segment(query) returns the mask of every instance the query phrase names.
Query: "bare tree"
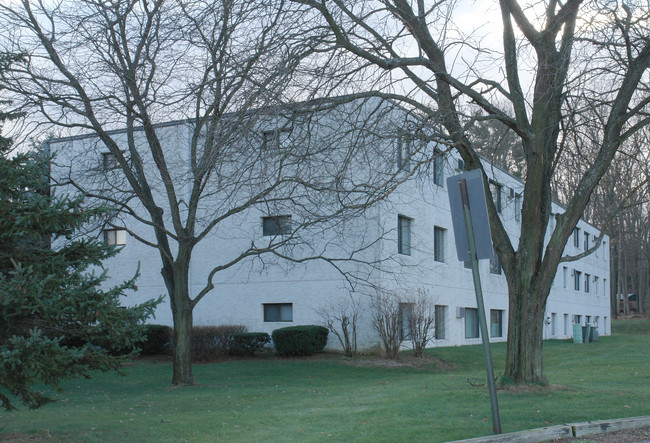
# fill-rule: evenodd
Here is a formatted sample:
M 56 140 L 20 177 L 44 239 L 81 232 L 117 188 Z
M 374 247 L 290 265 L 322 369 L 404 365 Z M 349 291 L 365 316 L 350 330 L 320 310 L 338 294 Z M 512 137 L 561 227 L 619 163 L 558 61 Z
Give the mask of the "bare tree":
M 433 338 L 436 318 L 435 313 L 435 301 L 427 290 L 419 288 L 413 296 L 407 299 L 406 306 L 402 305 L 405 310 L 405 320 L 408 325 L 408 337 L 411 342 L 415 357 L 421 358 L 427 346 Z
M 349 278 L 355 264 L 373 264 L 366 251 L 379 237 L 360 229 L 354 244 L 342 244 L 337 237 L 351 228 L 344 221 L 363 215 L 375 202 L 392 192 L 397 184 L 415 173 L 417 169 L 394 168 L 393 151 L 384 149 L 388 139 L 401 136 L 393 128 L 404 128 L 405 120 L 390 125 L 391 106 L 378 100 L 352 101 L 358 97 L 295 103 L 292 94 L 304 99 L 303 90 L 295 86 L 302 79 L 295 67 L 318 46 L 305 37 L 302 26 L 309 12 L 281 0 L 266 2 L 224 0 L 213 2 L 178 1 L 62 2 L 49 3 L 24 1 L 0 6 L 3 51 L 25 54 L 27 60 L 2 74 L 1 85 L 23 103 L 25 110 L 38 111 L 42 123 L 76 135 L 81 131 L 92 136 L 57 142 L 57 176 L 66 186 L 75 186 L 87 196 L 87 203 L 113 204 L 119 211 L 109 225 L 126 228 L 133 237 L 158 251 L 174 322 L 173 384 L 192 384 L 190 337 L 194 308 L 207 295 L 216 290 L 215 277 L 222 271 L 251 260 L 263 266 L 268 255 L 296 263 L 317 259 L 326 260 Z M 192 294 L 189 284 L 189 265 L 196 247 L 206 241 L 219 243 L 222 231 L 252 215 L 264 217 L 269 231 L 257 245 L 246 232 L 235 240 L 241 249 L 215 250 L 215 259 L 200 290 Z M 337 113 L 328 112 L 346 100 L 350 104 Z M 321 238 L 318 247 L 304 239 Z
M 509 294 L 509 324 L 505 377 L 516 382 L 543 382 L 542 344 L 545 304 L 568 238 L 585 210 L 592 194 L 622 143 L 648 124 L 648 68 L 650 64 L 649 11 L 645 2 L 617 3 L 579 0 L 519 2 L 515 0 L 499 0 L 503 36 L 501 49 L 487 47 L 480 41 L 481 30 L 460 22 L 462 2 L 390 0 L 349 2 L 337 1 L 295 0 L 316 12 L 313 21 L 314 33 L 321 32 L 320 45 L 344 57 L 354 79 L 364 78 L 381 88 L 378 94 L 398 101 L 420 113 L 440 137 L 456 148 L 470 170 L 483 167 L 468 132 L 479 114 L 498 121 L 518 136 L 525 161 L 524 191 L 521 228 L 518 244 L 510 241 L 492 201 L 488 205 L 494 243 L 507 278 Z M 557 214 L 555 226 L 549 240 L 545 241 L 550 214 L 554 179 L 559 172 L 563 144 L 573 133 L 592 127 L 595 154 L 577 179 L 562 214 Z M 331 63 L 341 67 L 340 58 L 331 55 Z M 333 80 L 341 84 L 343 75 L 339 70 Z M 585 111 L 598 108 L 600 119 Z
M 372 298 L 372 326 L 378 334 L 385 356 L 390 359 L 398 359 L 401 346 L 405 338 L 404 329 L 404 322 L 403 303 L 396 293 L 389 291 L 380 291 Z
M 330 305 L 323 308 L 318 311 L 324 322 L 326 327 L 337 337 L 345 355 L 350 356 L 357 354 L 357 325 L 359 324 L 361 313 L 361 308 L 360 301 L 356 299 L 354 293 L 351 292 L 348 297 L 341 299 L 337 299 Z

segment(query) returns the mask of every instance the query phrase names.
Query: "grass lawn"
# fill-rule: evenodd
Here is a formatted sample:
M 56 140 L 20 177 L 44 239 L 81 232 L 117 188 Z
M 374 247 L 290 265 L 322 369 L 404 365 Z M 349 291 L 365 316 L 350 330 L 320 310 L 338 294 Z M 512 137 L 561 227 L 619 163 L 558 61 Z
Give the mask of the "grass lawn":
M 24 409 L 0 413 L 0 440 L 36 433 L 50 441 L 211 441 L 273 442 L 300 441 L 444 441 L 492 434 L 489 397 L 486 386 L 472 386 L 484 382 L 485 376 L 481 346 L 432 349 L 422 365 L 398 365 L 378 364 L 376 359 L 367 356 L 351 360 L 338 355 L 315 356 L 309 359 L 261 359 L 194 365 L 196 386 L 181 388 L 170 388 L 171 366 L 167 363 L 140 362 L 126 368 L 127 377 L 99 373 L 91 380 L 74 380 L 63 384 L 64 391 L 56 394 L 57 402 L 33 411 Z M 547 341 L 544 346 L 545 372 L 552 386 L 548 388 L 499 391 L 499 400 L 503 433 L 570 422 L 645 415 L 650 415 L 650 320 L 627 320 L 614 324 L 614 336 L 600 338 L 597 343 L 577 345 L 566 341 Z M 494 344 L 493 353 L 496 374 L 502 371 L 506 344 Z M 403 359 L 406 363 L 414 361 L 407 355 Z

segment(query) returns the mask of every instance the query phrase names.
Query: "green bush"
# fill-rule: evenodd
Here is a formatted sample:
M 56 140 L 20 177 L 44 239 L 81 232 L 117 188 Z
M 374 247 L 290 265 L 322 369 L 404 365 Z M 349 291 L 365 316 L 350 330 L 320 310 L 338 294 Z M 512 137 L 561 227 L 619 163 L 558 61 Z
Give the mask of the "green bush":
M 201 361 L 207 361 L 230 354 L 233 344 L 233 339 L 234 335 L 246 332 L 246 327 L 241 325 L 222 325 L 218 326 L 198 326 L 192 328 L 191 347 L 192 358 Z
M 233 354 L 240 355 L 252 355 L 262 350 L 265 345 L 269 343 L 271 339 L 268 333 L 260 332 L 249 332 L 245 333 L 235 334 L 233 337 L 233 343 L 231 351 Z
M 272 332 L 272 336 L 275 348 L 278 354 L 285 356 L 292 356 L 311 355 L 317 352 L 321 352 L 327 343 L 328 329 L 322 326 L 310 325 L 296 326 L 277 329 Z
M 173 338 L 173 329 L 167 325 L 146 324 L 144 327 L 144 340 L 137 345 L 141 348 L 141 355 L 153 355 L 169 353 L 171 346 L 171 342 Z

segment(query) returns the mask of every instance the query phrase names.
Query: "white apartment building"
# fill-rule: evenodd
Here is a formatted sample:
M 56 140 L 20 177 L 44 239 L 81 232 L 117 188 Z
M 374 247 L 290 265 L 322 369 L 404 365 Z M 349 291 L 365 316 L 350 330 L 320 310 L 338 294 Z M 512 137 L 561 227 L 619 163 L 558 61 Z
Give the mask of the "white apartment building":
M 215 286 L 194 309 L 194 325 L 244 324 L 251 331 L 269 332 L 288 325 L 323 324 L 322 311 L 351 298 L 360 304 L 358 343 L 360 349 L 376 347 L 380 341 L 371 326 L 373 291 L 388 291 L 405 296 L 424 290 L 435 304 L 436 320 L 434 346 L 450 346 L 480 343 L 475 296 L 471 270 L 457 260 L 445 178 L 463 172 L 462 160 L 452 151 L 436 157 L 428 167 L 419 169 L 407 179 L 420 154 L 396 132 L 388 132 L 368 143 L 373 159 L 380 159 L 397 178 L 405 180 L 387 198 L 321 229 L 306 225 L 299 244 L 283 251 L 288 254 L 336 257 L 335 266 L 322 258 L 293 264 L 274 254 L 250 257 L 214 274 Z M 545 338 L 570 339 L 573 323 L 597 325 L 600 336 L 610 334 L 609 273 L 609 240 L 606 236 L 595 253 L 579 260 L 560 264 L 546 308 Z M 195 295 L 204 288 L 211 269 L 252 245 L 267 244 L 290 233 L 290 225 L 300 224 L 301 213 L 293 212 L 291 204 L 272 205 L 267 200 L 225 219 L 196 246 L 190 265 L 190 293 Z M 123 246 L 119 254 L 103 265 L 114 282 L 130 278 L 139 266 L 138 290 L 129 295 L 125 303 L 134 303 L 166 294 L 158 251 L 139 240 L 154 241 L 151 226 L 123 213 L 112 223 L 119 226 L 96 228 L 94 235 L 103 235 L 107 242 Z M 51 140 L 49 149 L 57 154 L 53 174 L 71 178 L 98 194 L 103 192 L 117 199 L 127 197 L 114 182 L 121 180 L 107 147 L 94 136 L 79 136 Z M 480 267 L 490 341 L 506 341 L 508 300 L 506 280 L 497 259 L 480 261 Z M 485 162 L 493 199 L 515 245 L 520 228 L 523 185 L 516 177 Z M 192 131 L 192 121 L 178 121 L 156 126 L 160 139 L 164 141 L 168 160 L 176 165 L 172 168 L 174 180 L 186 180 Z M 309 121 L 309 137 L 329 140 L 335 153 L 339 143 L 358 143 L 354 130 L 344 131 L 347 121 L 335 125 L 330 118 Z M 274 117 L 259 122 L 254 129 L 260 149 L 304 129 L 298 124 L 286 125 L 286 117 Z M 564 254 L 574 255 L 589 248 L 599 234 L 596 228 L 581 220 Z M 199 214 L 206 225 L 226 200 L 219 200 L 218 189 L 207 198 Z M 169 302 L 160 304 L 152 322 L 173 325 Z M 375 128 L 390 128 L 403 118 L 387 118 L 398 109 L 383 115 Z M 361 177 L 379 174 L 363 170 L 363 163 L 353 161 L 353 173 Z M 110 134 L 119 144 L 127 142 L 127 132 L 118 130 Z M 152 174 L 150 182 L 161 186 L 153 190 L 163 196 L 163 183 Z M 336 348 L 339 342 L 330 334 L 328 347 Z M 552 213 L 561 213 L 563 208 L 553 203 Z M 356 278 L 352 287 L 343 272 Z M 141 129 L 133 131 L 133 138 L 143 137 Z M 320 159 L 339 158 L 333 153 Z M 426 148 L 431 153 L 437 148 L 432 144 Z M 136 212 L 142 209 L 135 202 L 132 206 Z M 370 114 L 354 111 L 357 117 Z M 352 261 L 337 260 L 352 256 Z

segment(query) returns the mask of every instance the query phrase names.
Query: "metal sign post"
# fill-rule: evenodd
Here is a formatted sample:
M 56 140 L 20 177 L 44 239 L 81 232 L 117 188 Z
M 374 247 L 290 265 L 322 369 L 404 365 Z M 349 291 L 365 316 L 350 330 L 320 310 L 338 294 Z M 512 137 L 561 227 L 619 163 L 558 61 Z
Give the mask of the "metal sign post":
M 448 179 L 448 187 L 459 259 L 464 260 L 469 259 L 472 270 L 481 335 L 482 339 L 491 404 L 493 427 L 494 434 L 501 434 L 501 426 L 495 382 L 483 297 L 478 264 L 479 258 L 490 258 L 493 254 L 486 207 L 482 175 L 480 171 L 476 170 Z M 470 207 L 470 200 L 476 204 L 477 214 L 472 214 Z M 477 249 L 476 232 L 480 233 L 481 246 Z M 468 190 L 468 180 L 472 183 L 471 198 Z M 462 207 L 462 216 L 459 212 L 458 201 L 459 199 Z M 473 225 L 473 219 L 481 224 L 478 226 Z M 460 228 L 463 223 L 465 229 Z

